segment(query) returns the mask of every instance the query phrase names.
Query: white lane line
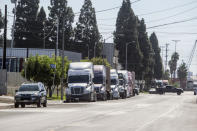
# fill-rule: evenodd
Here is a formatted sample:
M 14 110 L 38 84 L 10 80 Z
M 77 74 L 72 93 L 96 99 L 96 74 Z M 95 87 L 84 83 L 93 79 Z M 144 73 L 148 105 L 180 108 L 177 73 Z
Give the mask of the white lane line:
M 78 111 L 77 109 L 3 109 L 5 110 L 0 110 L 0 112 L 13 112 L 13 113 L 18 112 L 21 113 L 19 112 L 24 113 L 26 113 L 24 112 L 29 113 L 62 113 L 62 112 L 66 113 Z
M 163 117 L 167 116 L 172 112 L 177 109 L 180 105 L 181 104 L 176 104 L 178 105 L 173 106 L 170 110 L 160 115 L 156 118 L 152 120 L 141 126 L 137 129 L 134 131 L 140 131 L 145 128 L 147 127 L 156 121 L 157 121 Z

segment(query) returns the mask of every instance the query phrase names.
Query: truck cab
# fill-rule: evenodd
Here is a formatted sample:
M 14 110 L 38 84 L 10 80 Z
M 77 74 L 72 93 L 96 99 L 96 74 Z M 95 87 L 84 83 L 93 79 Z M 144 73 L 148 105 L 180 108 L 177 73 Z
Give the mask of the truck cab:
M 111 69 L 110 72 L 111 85 L 112 99 L 119 99 L 120 96 L 119 91 L 119 82 L 117 70 L 113 69 Z
M 131 95 L 131 90 L 133 95 L 133 92 L 131 88 L 131 84 L 129 80 L 129 78 L 128 71 L 126 70 L 118 70 L 119 77 L 119 79 L 121 75 L 122 76 L 124 80 L 124 87 L 121 87 L 121 90 L 123 91 L 124 88 L 124 95 L 123 92 L 120 93 L 123 94 L 125 98 L 132 96 Z
M 96 94 L 94 88 L 93 78 L 94 78 L 93 68 L 93 64 L 90 62 L 72 62 L 74 63 L 70 63 L 68 73 L 68 78 L 67 83 L 68 81 L 68 87 L 66 90 L 66 101 L 68 102 L 76 100 L 96 101 L 97 99 Z
M 95 90 L 97 95 L 97 99 L 103 100 L 103 101 L 107 100 L 107 96 L 106 85 L 106 70 L 105 66 L 101 65 L 94 65 L 94 80 L 93 78 L 94 86 L 94 90 Z

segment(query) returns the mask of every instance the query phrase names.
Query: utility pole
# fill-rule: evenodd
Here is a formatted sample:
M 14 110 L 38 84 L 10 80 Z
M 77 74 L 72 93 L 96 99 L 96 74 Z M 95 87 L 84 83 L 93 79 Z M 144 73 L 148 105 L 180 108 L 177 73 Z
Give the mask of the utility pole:
M 58 47 L 59 41 L 58 43 L 59 39 L 59 16 L 57 16 L 57 37 L 56 42 L 55 55 L 55 59 L 56 61 Z
M 165 58 L 166 56 L 165 67 L 165 72 L 167 70 L 168 60 L 168 48 L 169 44 L 167 42 L 166 47 L 166 54 Z
M 176 54 L 177 43 L 181 41 L 179 40 L 173 40 L 171 41 L 175 42 L 175 52 Z
M 9 70 L 11 73 L 11 66 L 12 52 L 14 44 L 14 38 L 15 40 L 14 35 L 15 29 L 16 17 L 16 13 L 17 9 L 16 11 L 17 7 L 16 9 L 17 4 L 17 0 L 10 0 L 12 1 L 10 2 L 15 4 L 14 13 L 13 23 L 12 30 L 12 35 L 11 33 L 12 37 L 11 46 L 10 51 L 10 55 L 9 66 Z
M 43 49 L 45 49 L 45 20 L 43 23 L 44 30 L 43 34 L 44 32 L 43 37 Z
M 164 50 L 165 46 L 161 46 L 160 49 L 161 47 L 162 59 L 162 64 L 164 60 Z
M 63 35 L 62 48 L 62 70 L 61 83 L 61 100 L 63 100 L 64 93 L 63 90 L 64 92 L 63 88 L 63 84 L 64 80 L 63 82 L 64 78 L 64 51 L 65 37 L 65 13 L 64 11 L 63 20 Z
M 6 54 L 7 40 L 7 5 L 5 5 L 5 12 L 4 25 L 4 42 L 3 55 L 3 69 L 6 69 Z

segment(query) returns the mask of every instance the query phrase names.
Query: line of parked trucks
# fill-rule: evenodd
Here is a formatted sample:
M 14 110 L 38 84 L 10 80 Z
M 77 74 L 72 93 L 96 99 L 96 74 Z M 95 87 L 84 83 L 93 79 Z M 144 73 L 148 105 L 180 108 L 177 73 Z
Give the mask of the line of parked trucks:
M 102 65 L 93 65 L 93 63 L 89 62 L 72 62 L 74 63 L 70 63 L 68 73 L 67 79 L 68 88 L 66 88 L 66 102 L 77 101 L 81 100 L 86 101 L 93 102 L 97 101 L 97 99 L 105 101 L 108 100 L 117 99 L 121 98 L 124 99 L 129 97 L 134 96 L 139 93 L 137 88 L 135 88 L 135 74 L 134 72 L 130 72 L 126 70 L 121 70 L 111 69 Z

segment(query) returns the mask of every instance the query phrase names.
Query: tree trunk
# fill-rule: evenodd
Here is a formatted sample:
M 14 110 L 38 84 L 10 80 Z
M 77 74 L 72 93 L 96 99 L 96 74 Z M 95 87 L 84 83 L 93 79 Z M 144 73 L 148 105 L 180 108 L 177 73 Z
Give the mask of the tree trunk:
M 48 87 L 49 93 L 49 97 L 52 97 L 53 92 L 52 94 L 52 88 L 50 87 Z

